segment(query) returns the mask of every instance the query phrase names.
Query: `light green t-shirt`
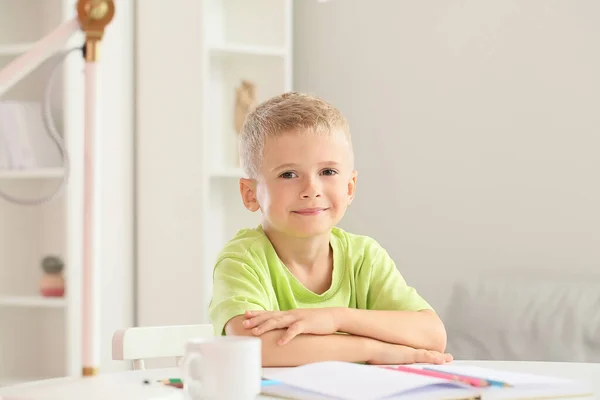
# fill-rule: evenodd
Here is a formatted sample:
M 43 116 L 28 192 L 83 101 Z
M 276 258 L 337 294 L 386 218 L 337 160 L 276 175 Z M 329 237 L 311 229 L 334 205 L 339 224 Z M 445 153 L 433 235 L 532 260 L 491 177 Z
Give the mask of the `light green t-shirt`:
M 329 289 L 321 294 L 316 294 L 305 287 L 286 267 L 281 261 L 271 243 L 260 226 L 258 228 L 241 230 L 224 248 L 217 258 L 213 276 L 213 293 L 209 309 L 209 313 L 216 335 L 224 335 L 224 327 L 230 319 L 249 310 L 283 311 L 297 308 L 344 307 L 372 310 L 408 310 L 415 311 L 432 308 L 412 287 L 408 286 L 387 252 L 373 239 L 365 236 L 350 234 L 339 228 L 333 228 L 331 235 L 330 244 L 333 251 L 333 268 L 332 283 Z

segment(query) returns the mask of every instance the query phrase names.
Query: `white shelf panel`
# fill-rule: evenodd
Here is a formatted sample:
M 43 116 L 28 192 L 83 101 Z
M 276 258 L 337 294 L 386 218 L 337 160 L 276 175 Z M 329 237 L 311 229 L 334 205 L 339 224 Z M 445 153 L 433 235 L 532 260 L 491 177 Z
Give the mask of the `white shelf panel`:
M 64 173 L 64 168 L 42 168 L 40 169 L 9 170 L 0 170 L 0 180 L 11 180 L 34 179 L 58 179 L 63 177 Z
M 20 378 L 0 377 L 0 387 L 3 387 L 25 383 L 31 380 L 28 379 Z
M 211 46 L 210 50 L 212 54 L 221 55 L 247 55 L 270 56 L 286 57 L 289 53 L 285 47 L 271 46 L 260 46 L 240 44 L 234 44 L 230 43 L 228 44 L 222 44 Z
M 0 56 L 14 56 L 22 54 L 29 50 L 34 44 L 33 42 L 31 43 L 8 44 L 0 45 Z
M 287 0 L 214 0 L 209 2 L 207 8 L 206 29 L 213 41 L 268 45 L 285 45 L 287 38 L 287 30 L 286 9 L 289 5 Z
M 240 168 L 225 168 L 223 169 L 219 169 L 212 172 L 211 172 L 210 176 L 213 178 L 239 178 L 243 177 L 244 173 L 242 169 Z
M 3 387 L 25 383 L 47 379 L 51 379 L 47 377 L 4 377 L 0 376 L 0 387 Z
M 254 54 L 239 54 L 233 55 L 214 55 L 211 59 L 209 75 L 210 83 L 209 101 L 205 110 L 207 118 L 207 131 L 216 133 L 206 137 L 209 141 L 207 145 L 211 150 L 207 156 L 210 165 L 228 167 L 233 167 L 239 164 L 239 156 L 237 152 L 238 142 L 238 135 L 235 131 L 234 120 L 234 114 L 237 91 L 243 81 L 248 81 L 255 85 L 256 95 L 256 102 L 260 103 L 274 96 L 286 92 L 286 83 L 287 63 L 286 58 L 278 57 L 267 57 Z
M 0 307 L 18 307 L 41 308 L 65 308 L 67 303 L 65 298 L 48 298 L 40 296 L 0 296 Z

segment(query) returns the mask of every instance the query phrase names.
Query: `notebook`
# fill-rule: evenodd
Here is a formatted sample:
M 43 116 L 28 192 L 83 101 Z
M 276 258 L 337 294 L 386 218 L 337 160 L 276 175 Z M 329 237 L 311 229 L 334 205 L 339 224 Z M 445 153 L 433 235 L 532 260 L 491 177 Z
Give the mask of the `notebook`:
M 369 365 L 332 361 L 309 364 L 281 371 L 265 372 L 264 377 L 280 383 L 262 387 L 263 394 L 291 399 L 312 400 L 384 400 L 400 399 L 423 400 L 436 399 L 459 400 L 491 399 L 496 400 L 550 398 L 565 397 L 590 396 L 594 394 L 585 384 L 569 380 L 525 374 L 518 374 L 461 364 L 448 364 L 443 366 L 419 365 L 414 368 L 445 367 L 446 371 L 464 375 L 469 374 L 485 379 L 506 379 L 514 387 L 506 388 L 495 387 L 483 388 L 476 388 L 466 383 L 412 373 L 392 370 Z

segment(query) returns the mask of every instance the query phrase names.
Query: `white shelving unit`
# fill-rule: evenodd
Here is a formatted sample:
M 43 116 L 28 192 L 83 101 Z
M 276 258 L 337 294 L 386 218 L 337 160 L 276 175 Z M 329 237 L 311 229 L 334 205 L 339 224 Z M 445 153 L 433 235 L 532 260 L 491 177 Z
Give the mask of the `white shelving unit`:
M 215 45 L 209 48 L 212 55 L 241 55 L 245 54 L 250 55 L 265 56 L 286 57 L 288 53 L 287 49 L 285 47 L 269 46 L 260 46 L 233 44 L 226 44 L 224 45 Z
M 66 299 L 62 298 L 51 298 L 40 296 L 13 296 L 5 295 L 2 297 L 0 297 L 0 306 L 7 307 L 41 308 L 64 308 L 68 305 Z
M 73 255 L 70 243 L 76 244 L 67 225 L 80 223 L 80 216 L 70 212 L 67 202 L 74 192 L 70 191 L 60 199 L 40 206 L 18 206 L 0 199 L 0 322 L 0 386 L 39 378 L 75 374 L 75 363 L 68 354 L 77 357 L 78 351 L 69 350 L 72 334 L 78 332 L 77 319 L 72 303 L 77 300 L 68 295 L 78 286 L 71 285 L 73 274 Z M 0 68 L 30 49 L 33 43 L 51 31 L 69 16 L 73 15 L 67 1 L 59 0 L 34 1 L 0 0 Z M 51 168 L 16 170 L 0 169 L 0 188 L 5 192 L 28 198 L 50 193 L 64 175 L 64 171 L 59 164 Z M 40 295 L 38 288 L 43 273 L 40 262 L 43 257 L 50 254 L 59 255 L 65 262 L 66 294 L 64 298 L 47 298 Z M 42 101 L 45 85 L 48 75 L 48 62 L 45 62 L 6 94 L 0 100 Z M 73 98 L 78 95 L 65 90 L 64 74 L 57 83 L 52 101 L 55 121 L 67 140 L 72 133 L 68 128 L 67 114 L 69 110 L 64 105 L 80 99 Z M 70 177 L 74 189 L 79 186 L 78 177 Z M 63 69 L 67 74 L 74 65 L 68 62 Z M 76 158 L 72 167 L 79 168 Z
M 55 83 L 52 101 L 53 116 L 59 132 L 63 135 L 70 158 L 71 171 L 66 189 L 59 198 L 39 206 L 15 205 L 0 198 L 0 386 L 37 379 L 81 375 L 81 260 L 83 212 L 83 87 L 83 59 L 80 54 L 71 54 L 65 61 Z M 76 0 L 0 0 L 0 69 L 31 48 L 32 44 L 76 15 Z M 102 361 L 110 358 L 110 334 L 117 328 L 132 324 L 132 290 L 121 291 L 121 282 L 131 283 L 132 279 L 127 277 L 133 269 L 121 254 L 116 252 L 114 243 L 101 236 L 106 254 L 101 276 L 113 278 L 111 298 L 102 301 L 103 340 Z M 66 173 L 60 164 L 49 168 L 14 170 L 0 169 L 0 189 L 15 196 L 35 198 L 52 193 Z M 52 61 L 48 60 L 3 95 L 0 101 L 42 101 Z M 38 289 L 42 276 L 41 259 L 47 255 L 58 255 L 64 260 L 65 296 L 60 298 L 43 298 Z M 116 84 L 108 80 L 102 87 L 110 95 L 117 86 L 123 99 L 127 94 L 122 77 L 124 54 L 131 53 L 131 49 L 117 46 L 110 42 L 103 49 L 103 57 L 123 57 L 117 61 L 109 61 L 106 66 Z M 113 137 L 132 137 L 131 129 L 118 118 L 112 118 L 107 124 L 111 131 L 99 141 L 98 146 L 112 145 L 120 149 L 128 147 L 114 141 Z M 116 196 L 110 197 L 115 191 L 108 190 L 98 199 L 118 215 L 120 230 L 127 232 L 131 225 L 119 215 L 126 208 Z M 119 236 L 119 248 L 132 247 L 132 240 L 113 229 L 110 236 Z M 123 156 L 117 150 L 110 163 L 130 165 L 132 156 Z M 80 47 L 83 43 L 83 34 L 77 33 L 64 48 Z M 122 182 L 113 170 L 102 169 L 112 186 Z M 115 108 L 130 112 L 125 103 L 112 99 Z M 110 101 L 105 101 L 104 112 L 114 113 Z M 119 18 L 126 18 L 128 6 L 121 6 Z M 107 229 L 113 228 L 110 215 L 105 213 Z M 128 170 L 120 170 L 120 176 L 131 176 Z M 132 36 L 118 38 L 125 44 Z M 121 30 L 106 36 L 123 34 Z
M 205 51 L 204 85 L 203 130 L 204 189 L 203 214 L 204 241 L 203 264 L 205 292 L 204 299 L 206 305 L 211 296 L 212 272 L 216 255 L 226 242 L 232 238 L 239 229 L 257 226 L 260 222 L 259 214 L 250 212 L 243 206 L 239 192 L 239 179 L 244 174 L 239 165 L 237 149 L 237 133 L 234 126 L 234 110 L 236 89 L 244 79 L 256 84 L 257 103 L 292 89 L 292 0 L 208 0 L 203 22 L 206 27 L 203 47 Z
M 59 179 L 63 178 L 65 172 L 63 168 L 59 167 L 53 168 L 32 169 L 20 170 L 4 170 L 0 169 L 0 182 L 10 180 L 25 180 L 48 179 Z

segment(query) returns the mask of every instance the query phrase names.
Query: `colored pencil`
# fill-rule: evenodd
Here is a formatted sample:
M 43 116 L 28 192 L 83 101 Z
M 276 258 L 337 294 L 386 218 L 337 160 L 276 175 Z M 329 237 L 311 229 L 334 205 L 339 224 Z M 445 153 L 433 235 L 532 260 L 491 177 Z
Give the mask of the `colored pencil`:
M 465 378 L 477 379 L 482 380 L 486 382 L 486 386 L 504 387 L 508 387 L 510 386 L 508 383 L 484 378 L 480 378 L 471 376 L 468 376 L 454 373 L 451 375 L 454 375 L 458 377 Z M 450 373 L 440 371 L 435 368 L 427 367 L 423 369 L 430 371 L 440 372 L 449 374 Z
M 440 378 L 463 383 L 476 387 L 486 387 L 490 385 L 486 380 L 482 379 L 464 376 L 442 372 L 433 370 L 421 369 L 414 368 L 402 366 L 396 366 L 392 367 L 383 367 L 385 368 L 393 370 L 417 374 L 432 377 Z
M 158 380 L 158 382 L 160 382 L 164 384 L 181 384 L 182 382 L 183 381 L 179 378 L 168 378 L 170 379 L 166 379 Z

